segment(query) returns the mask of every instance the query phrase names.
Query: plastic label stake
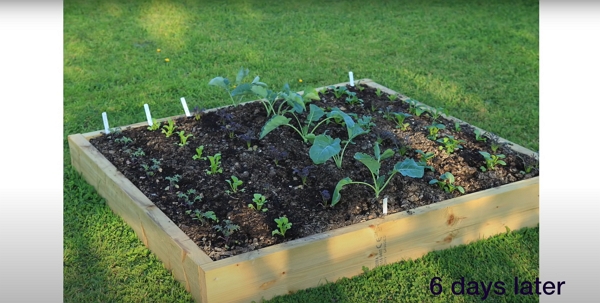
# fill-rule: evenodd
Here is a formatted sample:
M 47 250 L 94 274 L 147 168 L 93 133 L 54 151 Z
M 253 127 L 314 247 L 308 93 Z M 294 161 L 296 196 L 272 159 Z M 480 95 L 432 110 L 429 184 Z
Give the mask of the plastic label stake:
M 351 70 L 349 73 L 350 84 L 353 88 L 354 86 L 354 80 L 353 73 Z
M 181 100 L 182 105 L 184 109 L 185 113 L 187 117 L 191 116 L 186 102 L 184 97 L 182 97 Z
M 106 134 L 109 134 L 110 133 L 109 126 L 107 118 L 107 116 L 106 112 L 103 112 L 102 115 L 105 131 Z
M 383 199 L 383 214 L 386 215 L 387 215 L 388 209 L 388 199 L 387 197 Z
M 148 123 L 149 126 L 152 126 L 153 124 L 152 119 L 149 108 L 148 104 L 144 104 L 144 107 Z

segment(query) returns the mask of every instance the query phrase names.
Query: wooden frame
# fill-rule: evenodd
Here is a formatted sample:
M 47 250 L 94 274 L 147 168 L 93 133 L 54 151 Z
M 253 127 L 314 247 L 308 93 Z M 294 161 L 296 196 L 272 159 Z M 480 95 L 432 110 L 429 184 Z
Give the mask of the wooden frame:
M 143 242 L 164 264 L 192 295 L 199 302 L 207 303 L 222 302 L 247 302 L 294 292 L 343 277 L 350 277 L 362 273 L 363 265 L 370 268 L 406 259 L 418 258 L 430 251 L 444 249 L 505 232 L 507 227 L 514 230 L 526 227 L 535 227 L 539 222 L 539 177 L 513 183 L 414 209 L 411 213 L 403 212 L 272 246 L 217 261 L 211 259 L 135 186 L 118 171 L 103 155 L 90 144 L 89 139 L 100 135 L 102 131 L 83 134 L 76 134 L 68 136 L 72 165 L 106 200 L 111 209 L 128 223 Z M 359 82 L 391 94 L 398 94 L 403 101 L 408 98 L 368 79 L 364 79 Z M 530 155 L 535 153 L 513 143 L 511 147 L 518 152 Z M 146 122 L 129 125 L 135 127 L 147 126 Z M 452 117 L 445 117 L 462 123 L 466 123 Z M 336 86 L 349 84 L 341 83 Z

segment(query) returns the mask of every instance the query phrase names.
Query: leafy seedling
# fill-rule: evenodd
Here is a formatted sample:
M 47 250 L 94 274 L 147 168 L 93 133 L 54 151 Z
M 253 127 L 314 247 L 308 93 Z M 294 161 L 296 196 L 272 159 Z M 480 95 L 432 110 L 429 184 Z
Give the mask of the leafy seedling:
M 204 146 L 202 145 L 195 149 L 196 153 L 197 154 L 192 157 L 194 161 L 195 160 L 207 160 L 205 159 L 207 158 L 202 156 L 204 148 Z
M 229 185 L 232 191 L 235 193 L 238 191 L 238 187 L 242 185 L 244 183 L 235 176 L 231 176 L 231 180 L 226 180 L 226 181 Z
M 436 142 L 440 143 L 443 145 L 439 147 L 440 150 L 444 150 L 449 154 L 453 153 L 456 150 L 461 149 L 464 147 L 459 143 L 465 143 L 465 141 L 463 140 L 458 140 L 453 137 L 454 136 L 448 135 L 446 137 L 436 140 Z
M 413 114 L 418 117 L 422 115 L 421 114 L 425 112 L 424 106 L 418 104 L 420 103 L 417 100 L 409 99 L 405 101 L 408 103 L 409 107 L 409 113 Z
M 482 151 L 478 151 L 484 158 L 486 162 L 486 167 L 482 166 L 479 168 L 483 171 L 490 170 L 495 170 L 496 166 L 499 165 L 506 165 L 506 161 L 500 160 L 506 157 L 506 156 L 502 154 L 496 155 L 490 154 L 486 152 Z
M 372 176 L 373 184 L 365 183 L 367 182 L 354 181 L 347 177 L 339 181 L 336 186 L 332 196 L 331 207 L 332 207 L 340 201 L 341 197 L 340 191 L 342 190 L 343 186 L 350 184 L 360 184 L 365 185 L 374 190 L 376 199 L 378 199 L 381 193 L 389 183 L 396 173 L 413 178 L 422 178 L 424 174 L 424 167 L 416 162 L 412 159 L 408 158 L 401 162 L 397 162 L 393 169 L 389 172 L 389 176 L 380 174 L 381 161 L 390 158 L 394 155 L 394 151 L 390 149 L 385 150 L 382 154 L 380 151 L 379 144 L 375 143 L 374 148 L 374 157 L 370 155 L 362 153 L 356 153 L 354 158 L 364 164 L 369 170 Z
M 433 109 L 433 108 L 428 111 L 429 114 L 432 118 L 432 122 L 434 122 L 443 114 L 447 116 L 448 115 L 448 111 L 445 109 L 441 107 L 440 107 Z
M 243 80 L 249 75 L 249 70 L 242 67 L 238 72 L 236 77 L 235 84 L 232 84 L 229 79 L 222 77 L 216 77 L 210 80 L 208 84 L 212 86 L 222 87 L 228 94 L 234 106 L 238 106 L 243 101 L 244 97 L 252 95 L 253 92 L 252 87 L 257 86 L 265 88 L 267 85 L 260 81 L 260 77 L 256 76 L 251 83 L 244 83 Z
M 114 142 L 119 143 L 125 145 L 129 144 L 127 143 L 131 143 L 134 141 L 130 138 L 125 136 L 122 136 L 122 137 L 114 139 Z
M 409 123 L 404 123 L 404 122 L 406 118 L 411 116 L 410 114 L 399 112 L 401 113 L 393 113 L 395 120 L 396 124 L 396 128 L 398 128 L 403 131 L 405 131 L 408 129 Z
M 462 128 L 461 130 L 461 126 L 459 122 L 455 122 L 454 124 L 454 128 L 456 132 L 461 132 Z
M 174 132 L 175 128 L 176 128 L 174 120 L 170 119 L 169 119 L 167 125 L 163 125 L 162 133 L 165 134 L 166 137 L 171 137 Z
M 147 127 L 148 130 L 153 131 L 160 129 L 161 123 L 156 120 L 155 118 L 152 118 L 152 125 Z
M 201 225 L 204 225 L 209 220 L 213 220 L 213 221 L 218 223 L 219 221 L 214 212 L 212 211 L 201 212 L 201 211 L 197 209 L 193 211 L 193 215 L 191 210 L 186 211 L 187 214 L 191 214 L 193 220 L 197 220 L 201 222 Z
M 220 237 L 225 240 L 226 243 L 229 243 L 229 239 L 234 233 L 234 232 L 239 230 L 240 228 L 239 226 L 235 224 L 234 225 L 232 221 L 231 221 L 227 219 L 223 220 L 224 225 L 223 226 L 219 225 L 214 226 L 213 228 L 222 233 L 224 237 Z
M 390 102 L 392 102 L 398 99 L 398 95 L 396 94 L 391 94 L 386 96 L 388 97 L 388 98 Z
M 377 97 L 381 97 L 383 93 L 382 92 L 380 88 L 377 88 L 375 92 L 375 93 Z
M 290 112 L 297 122 L 298 128 L 289 122 L 293 119 L 282 115 L 275 114 L 266 122 L 261 131 L 259 139 L 263 138 L 272 131 L 281 126 L 287 126 L 291 128 L 299 134 L 305 143 L 314 141 L 315 136 L 314 131 L 322 124 L 329 120 L 334 119 L 335 116 L 329 116 L 324 119 L 312 127 L 314 123 L 326 115 L 323 109 L 313 104 L 309 104 L 309 112 L 303 125 L 295 112 Z
M 421 150 L 416 150 L 414 151 L 420 155 L 419 164 L 423 166 L 424 166 L 424 168 L 430 169 L 433 173 L 434 169 L 434 168 L 427 164 L 434 158 L 435 154 L 436 153 L 430 152 L 425 152 Z
M 248 204 L 248 207 L 251 209 L 255 209 L 259 211 L 265 212 L 269 210 L 267 208 L 263 208 L 263 206 L 267 201 L 266 202 L 266 197 L 261 194 L 255 193 L 252 202 L 253 202 L 257 205 L 256 206 L 253 204 Z
M 165 177 L 165 179 L 169 181 L 169 186 L 168 186 L 164 189 L 167 190 L 172 191 L 174 187 L 175 188 L 179 188 L 179 185 L 176 183 L 179 182 L 181 179 L 181 175 L 177 174 L 176 175 L 169 177 Z
M 436 141 L 440 129 L 445 129 L 445 125 L 437 123 L 433 123 L 433 124 L 427 126 L 428 132 L 429 130 L 429 134 L 427 137 L 428 139 Z
M 181 147 L 182 147 L 188 144 L 188 138 L 193 137 L 193 135 L 191 134 L 185 135 L 185 130 L 184 132 L 183 130 L 176 133 L 178 134 L 180 139 L 180 143 L 177 144 Z
M 301 179 L 302 180 L 302 184 L 305 185 L 307 184 L 307 178 L 309 174 L 309 170 L 314 167 L 312 166 L 307 166 L 301 169 L 295 168 L 294 168 L 292 173 L 298 175 Z
M 441 187 L 440 188 L 449 193 L 451 193 L 457 190 L 462 194 L 466 193 L 465 192 L 464 188 L 461 186 L 454 185 L 455 179 L 455 177 L 449 172 L 445 172 L 445 173 L 441 175 L 439 180 L 437 179 L 433 179 L 428 183 L 431 184 L 437 184 Z
M 288 218 L 284 216 L 277 218 L 273 220 L 277 223 L 277 229 L 272 231 L 272 236 L 279 235 L 280 235 L 285 238 L 285 234 L 287 230 L 291 229 L 292 225 L 292 223 L 288 221 Z
M 474 130 L 476 140 L 479 141 L 486 142 L 487 140 L 488 139 L 484 136 L 485 132 L 484 132 L 479 129 L 475 129 L 475 132 Z
M 193 202 L 201 201 L 203 197 L 203 195 L 201 194 L 197 194 L 197 191 L 194 189 L 190 189 L 185 193 L 178 193 L 177 196 L 182 199 L 184 200 L 184 206 L 191 206 L 195 203 Z M 192 200 L 191 197 L 194 196 Z
M 210 164 L 210 172 L 209 170 L 205 170 L 207 174 L 211 175 L 214 174 L 221 173 L 224 171 L 221 167 L 221 153 L 217 153 L 213 156 L 207 156 L 209 160 Z

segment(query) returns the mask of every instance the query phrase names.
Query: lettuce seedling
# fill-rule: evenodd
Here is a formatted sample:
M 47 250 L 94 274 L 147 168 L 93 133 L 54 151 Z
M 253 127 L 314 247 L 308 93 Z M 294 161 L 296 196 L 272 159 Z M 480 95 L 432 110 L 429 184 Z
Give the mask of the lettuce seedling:
M 431 116 L 433 120 L 433 122 L 437 121 L 438 118 L 443 114 L 448 115 L 448 111 L 445 109 L 441 107 L 437 107 L 439 108 L 431 109 L 428 112 Z
M 163 125 L 162 133 L 163 133 L 168 137 L 172 136 L 173 133 L 176 127 L 174 121 L 175 120 L 169 119 L 168 121 L 168 125 Z
M 259 211 L 265 212 L 269 210 L 267 208 L 263 208 L 263 206 L 267 201 L 266 202 L 266 197 L 261 194 L 255 193 L 252 201 L 256 204 L 256 208 L 253 204 L 248 204 L 248 207 L 251 209 L 255 209 Z
M 387 95 L 388 98 L 390 102 L 392 102 L 398 99 L 398 95 L 396 94 L 390 94 L 392 95 Z
M 409 104 L 409 113 L 416 115 L 414 116 L 419 116 L 426 111 L 422 105 L 419 105 L 419 102 L 415 100 L 411 99 L 409 99 L 405 101 Z
M 350 184 L 360 184 L 365 185 L 374 190 L 376 199 L 378 199 L 381 193 L 389 183 L 394 175 L 397 173 L 413 178 L 422 178 L 424 175 L 424 167 L 416 162 L 412 159 L 408 158 L 401 162 L 397 162 L 393 169 L 389 172 L 389 176 L 384 175 L 380 175 L 381 161 L 390 158 L 394 155 L 394 151 L 390 149 L 385 150 L 382 154 L 380 151 L 379 144 L 375 143 L 374 148 L 374 157 L 363 153 L 356 153 L 354 158 L 364 164 L 370 170 L 373 180 L 373 184 L 366 183 L 366 182 L 354 181 L 347 177 L 339 181 L 336 186 L 332 196 L 331 207 L 332 207 L 340 201 L 341 197 L 340 191 L 342 190 L 343 186 Z
M 202 156 L 204 148 L 204 146 L 202 145 L 195 149 L 196 151 L 196 155 L 192 156 L 193 160 L 207 160 L 205 159 L 207 158 Z
M 440 188 L 449 193 L 451 193 L 457 190 L 464 195 L 465 191 L 462 186 L 458 186 L 454 185 L 455 179 L 453 175 L 449 172 L 446 172 L 440 176 L 440 180 L 434 179 L 433 179 L 428 183 L 431 184 L 437 184 L 441 187 Z
M 453 137 L 454 136 L 448 135 L 445 137 L 437 140 L 435 141 L 444 145 L 439 147 L 440 151 L 441 150 L 445 149 L 446 153 L 450 154 L 454 152 L 455 150 L 462 149 L 463 146 L 459 144 L 461 143 L 465 143 L 465 141 L 463 140 L 458 140 Z
M 483 132 L 479 129 L 475 129 L 475 132 L 474 130 L 476 140 L 479 141 L 486 142 L 487 140 L 488 139 L 484 136 L 485 132 Z
M 218 153 L 213 156 L 207 156 L 209 160 L 210 164 L 210 172 L 209 170 L 205 170 L 207 174 L 211 174 L 222 173 L 223 171 L 224 170 L 220 167 L 221 163 L 221 155 L 222 154 Z
M 147 128 L 148 130 L 153 131 L 160 129 L 161 123 L 159 122 L 154 118 L 152 118 L 152 125 Z
M 375 93 L 377 97 L 381 97 L 382 96 L 382 92 L 380 88 L 377 88 L 375 92 Z
M 193 110 L 193 114 L 196 121 L 200 121 L 202 116 L 203 114 L 204 116 L 204 111 L 203 107 L 202 109 L 197 106 L 195 106 Z
M 181 147 L 182 147 L 188 144 L 187 139 L 194 136 L 191 134 L 185 135 L 185 131 L 184 132 L 183 130 L 176 133 L 178 134 L 180 139 L 180 143 L 177 144 Z
M 272 231 L 272 236 L 276 235 L 280 235 L 285 238 L 285 234 L 287 230 L 291 229 L 292 225 L 292 223 L 288 221 L 288 217 L 283 216 L 282 217 L 274 219 L 274 220 L 277 224 L 278 229 Z
M 338 168 L 341 168 L 343 159 L 344 153 L 349 143 L 353 142 L 353 139 L 362 134 L 368 133 L 358 125 L 351 117 L 335 107 L 328 115 L 331 117 L 337 117 L 343 119 L 345 123 L 348 135 L 348 140 L 342 141 L 338 138 L 335 139 L 328 135 L 324 134 L 316 136 L 312 145 L 309 151 L 309 155 L 314 164 L 319 164 L 324 163 L 331 158 L 333 158 Z M 340 147 L 340 143 L 344 143 L 344 147 Z
M 239 180 L 236 176 L 231 176 L 231 180 L 226 180 L 226 181 L 230 186 L 230 187 L 235 194 L 238 190 L 238 187 L 243 184 L 243 181 Z
M 493 155 L 483 151 L 479 151 L 479 152 L 484 158 L 486 162 L 487 170 L 495 170 L 496 166 L 499 165 L 506 165 L 506 162 L 500 159 L 502 159 L 506 157 L 506 156 L 502 154 L 497 155 Z M 483 171 L 486 171 L 486 167 L 482 166 L 479 168 Z

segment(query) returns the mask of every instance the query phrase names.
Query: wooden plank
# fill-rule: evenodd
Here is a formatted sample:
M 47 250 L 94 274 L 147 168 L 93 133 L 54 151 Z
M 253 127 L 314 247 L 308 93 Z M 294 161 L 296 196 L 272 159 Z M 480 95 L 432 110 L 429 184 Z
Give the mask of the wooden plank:
M 324 281 L 331 281 L 360 274 L 364 265 L 370 268 L 402 260 L 417 258 L 433 250 L 444 249 L 505 232 L 507 227 L 513 229 L 536 226 L 539 221 L 539 178 L 533 178 L 415 209 L 412 215 L 405 212 L 396 214 L 298 240 L 292 241 L 234 257 L 202 265 L 206 275 L 209 302 L 244 302 L 293 292 L 315 286 Z M 231 292 L 229 285 L 236 285 L 239 291 Z

